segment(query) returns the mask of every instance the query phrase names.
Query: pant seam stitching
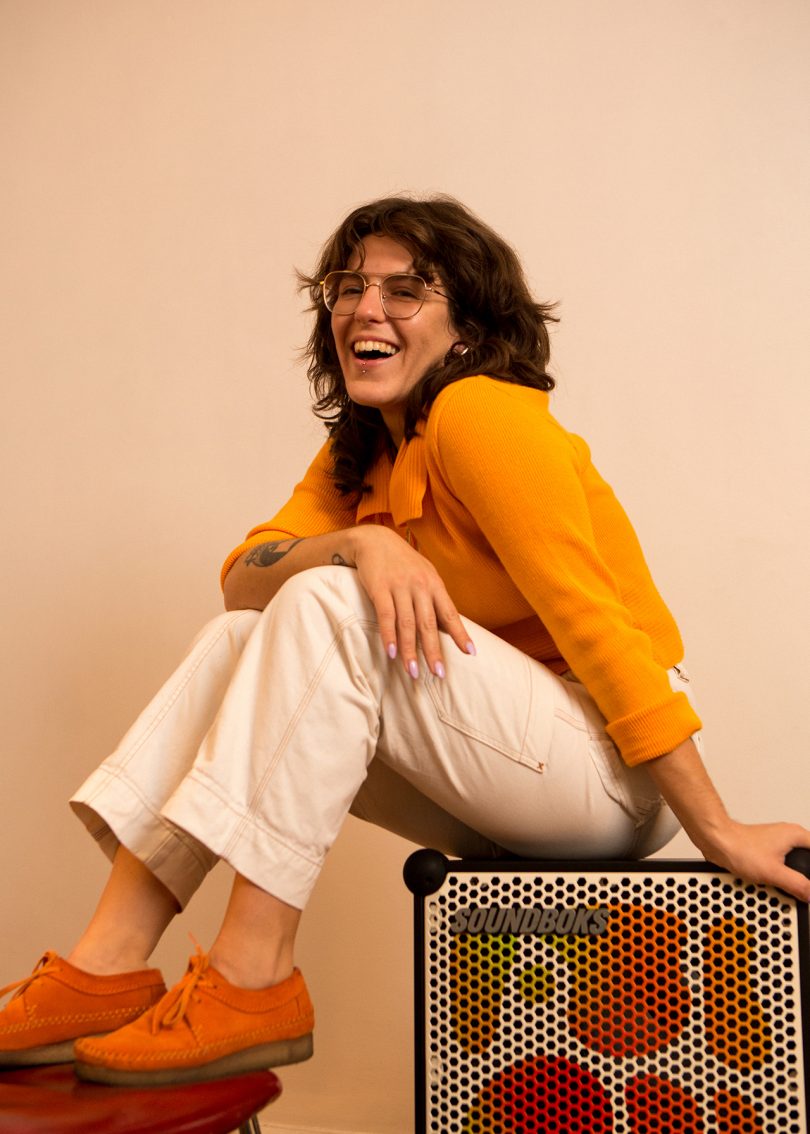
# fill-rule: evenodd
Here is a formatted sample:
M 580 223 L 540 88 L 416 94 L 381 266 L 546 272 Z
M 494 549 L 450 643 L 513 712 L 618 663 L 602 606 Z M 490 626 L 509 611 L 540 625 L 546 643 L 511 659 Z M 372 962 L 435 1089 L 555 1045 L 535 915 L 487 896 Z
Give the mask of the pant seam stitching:
M 262 834 L 312 866 L 320 867 L 323 861 L 320 857 L 312 858 L 280 837 L 278 833 L 264 825 L 257 814 L 250 810 L 243 811 L 235 807 L 232 800 L 223 794 L 222 786 L 202 769 L 192 769 L 187 778 L 203 790 L 209 792 L 239 821 L 236 829 L 226 841 L 222 856 L 227 858 L 228 853 L 234 848 L 248 827 Z
M 158 714 L 148 722 L 142 733 L 132 741 L 125 753 L 118 757 L 117 763 L 122 767 L 132 759 L 165 719 L 197 672 L 212 651 L 229 629 L 246 611 L 239 611 L 236 616 L 223 626 L 218 634 L 208 643 L 207 647 L 200 655 L 195 664 L 186 670 L 182 683 L 178 685 L 167 704 L 163 706 Z

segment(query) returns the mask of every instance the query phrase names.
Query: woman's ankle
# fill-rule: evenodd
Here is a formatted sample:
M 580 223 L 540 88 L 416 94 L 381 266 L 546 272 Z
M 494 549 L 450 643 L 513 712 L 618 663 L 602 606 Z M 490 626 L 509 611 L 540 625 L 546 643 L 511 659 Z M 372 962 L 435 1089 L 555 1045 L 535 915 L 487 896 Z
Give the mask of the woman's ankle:
M 96 945 L 88 945 L 80 942 L 64 957 L 67 962 L 83 972 L 99 976 L 115 975 L 140 971 L 149 967 L 148 959 L 137 950 L 127 947 L 120 949 L 101 948 Z
M 209 964 L 234 987 L 256 990 L 267 988 L 280 983 L 291 976 L 294 968 L 291 954 L 285 951 L 282 955 L 272 956 L 268 950 L 259 955 L 250 956 L 246 951 L 235 957 L 215 945 L 209 955 Z

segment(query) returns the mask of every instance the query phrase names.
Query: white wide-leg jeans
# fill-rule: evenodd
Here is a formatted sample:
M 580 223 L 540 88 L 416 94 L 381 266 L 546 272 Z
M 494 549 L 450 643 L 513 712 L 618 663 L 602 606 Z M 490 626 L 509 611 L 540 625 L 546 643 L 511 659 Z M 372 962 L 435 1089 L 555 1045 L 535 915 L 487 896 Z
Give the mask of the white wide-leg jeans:
M 383 650 L 373 607 L 352 569 L 337 566 L 305 570 L 287 581 L 264 612 L 236 611 L 218 616 L 202 630 L 185 659 L 109 757 L 84 783 L 70 803 L 110 858 L 120 842 L 143 861 L 184 906 L 219 857 L 259 887 L 302 909 L 348 812 L 452 855 L 492 857 L 510 853 L 531 857 L 641 857 L 663 846 L 679 827 L 643 767 L 627 768 L 604 731 L 604 721 L 581 683 L 565 680 L 482 628 L 467 622 L 478 656 L 463 655 L 448 638 L 445 647 L 446 679 L 435 678 L 423 663 L 417 681 Z

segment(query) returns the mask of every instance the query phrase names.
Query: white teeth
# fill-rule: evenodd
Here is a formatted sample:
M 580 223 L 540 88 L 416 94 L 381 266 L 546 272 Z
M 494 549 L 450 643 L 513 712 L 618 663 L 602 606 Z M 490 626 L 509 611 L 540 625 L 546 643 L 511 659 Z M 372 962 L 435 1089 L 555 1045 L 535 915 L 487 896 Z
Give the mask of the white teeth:
M 389 355 L 393 355 L 397 353 L 399 348 L 389 343 L 373 340 L 356 341 L 353 345 L 353 350 L 355 354 L 363 353 L 373 351 Z

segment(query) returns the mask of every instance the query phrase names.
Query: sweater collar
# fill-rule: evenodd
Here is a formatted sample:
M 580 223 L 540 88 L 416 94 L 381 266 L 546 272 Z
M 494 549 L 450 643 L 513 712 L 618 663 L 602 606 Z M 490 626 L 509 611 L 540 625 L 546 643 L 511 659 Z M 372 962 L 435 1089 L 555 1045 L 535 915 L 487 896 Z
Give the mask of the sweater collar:
M 369 471 L 367 480 L 372 490 L 363 496 L 357 510 L 357 522 L 374 515 L 389 514 L 397 526 L 403 526 L 422 516 L 424 497 L 427 485 L 427 469 L 424 438 L 419 433 L 409 440 L 402 443 L 394 462 L 387 452 L 382 454 Z

